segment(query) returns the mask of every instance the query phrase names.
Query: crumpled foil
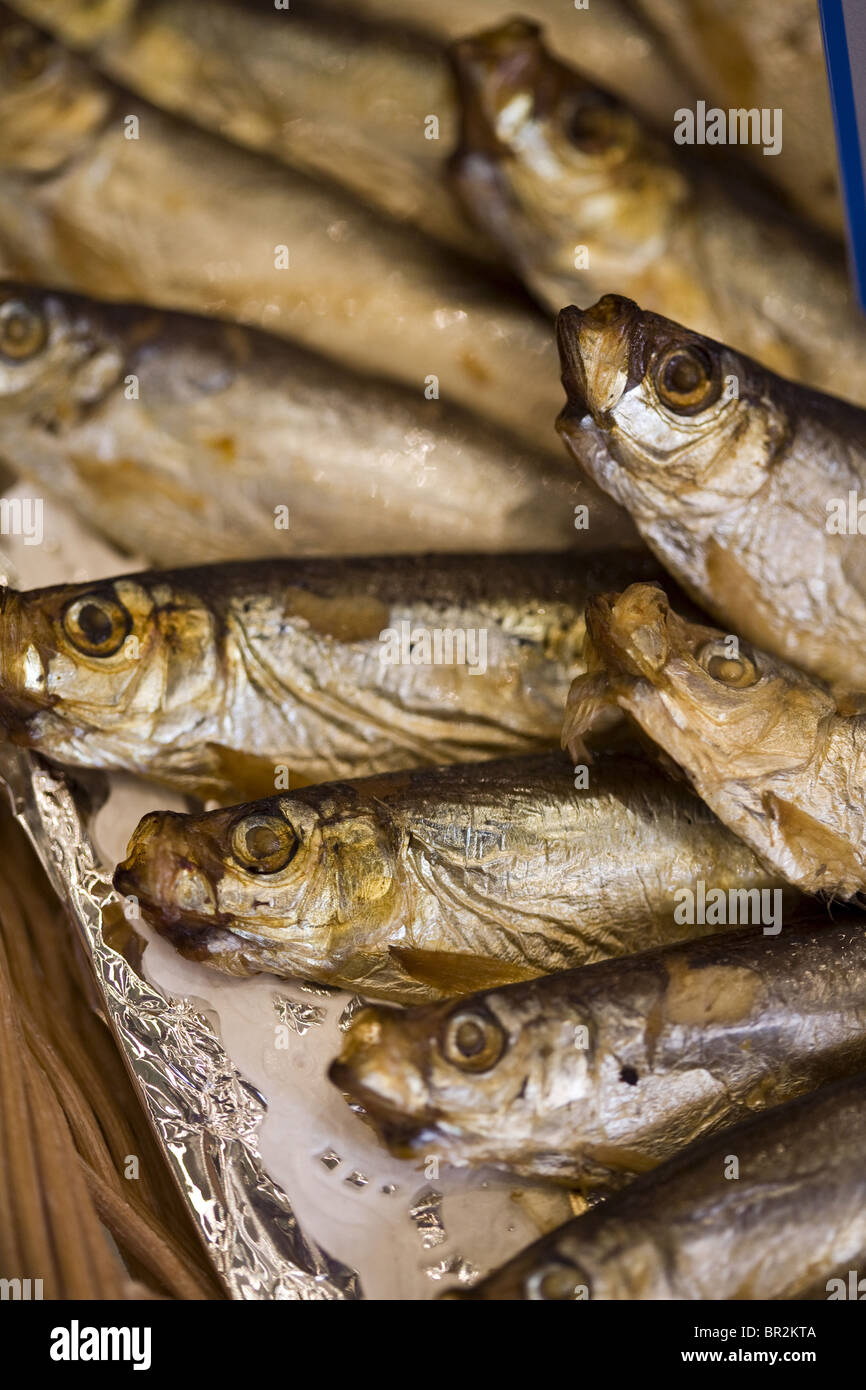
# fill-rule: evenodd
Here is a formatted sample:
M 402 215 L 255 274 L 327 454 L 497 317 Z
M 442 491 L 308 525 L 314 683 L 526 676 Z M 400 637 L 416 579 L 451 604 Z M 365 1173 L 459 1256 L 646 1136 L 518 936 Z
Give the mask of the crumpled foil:
M 261 1094 L 237 1071 L 207 1018 L 186 999 L 174 1000 L 140 976 L 126 958 L 106 943 L 104 926 L 122 917 L 122 905 L 105 866 L 99 863 L 88 830 L 89 819 L 105 791 L 105 778 L 91 773 L 79 782 L 26 750 L 0 744 L 0 775 L 8 788 L 14 814 L 29 837 L 55 889 L 66 904 L 100 990 L 105 1015 L 210 1256 L 231 1297 L 242 1299 L 334 1300 L 360 1297 L 357 1273 L 332 1258 L 303 1234 L 286 1193 L 268 1176 L 258 1152 L 258 1131 L 267 1109 Z

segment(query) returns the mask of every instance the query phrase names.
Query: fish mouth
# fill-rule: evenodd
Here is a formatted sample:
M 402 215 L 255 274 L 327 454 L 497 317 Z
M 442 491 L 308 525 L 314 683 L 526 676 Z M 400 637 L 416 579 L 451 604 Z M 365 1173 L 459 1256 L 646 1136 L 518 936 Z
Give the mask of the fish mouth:
M 27 744 L 29 724 L 38 714 L 55 706 L 58 698 L 44 690 L 25 688 L 22 677 L 26 653 L 28 659 L 35 654 L 42 668 L 41 680 L 44 684 L 45 668 L 44 651 L 21 603 L 19 591 L 8 586 L 0 587 L 0 726 L 10 740 Z
M 430 1116 L 416 1118 L 407 1115 L 398 1104 L 372 1085 L 359 1079 L 350 1063 L 337 1058 L 329 1065 L 328 1078 L 337 1089 L 354 1103 L 363 1107 L 371 1123 L 392 1155 L 399 1158 L 413 1158 L 435 1132 L 435 1125 Z
M 587 605 L 586 624 L 593 652 L 609 677 L 631 683 L 635 679 L 648 680 L 656 684 L 669 659 L 671 648 L 669 625 L 671 613 L 669 602 L 661 586 L 655 583 L 632 584 L 621 595 L 609 594 L 592 596 Z
M 128 859 L 117 865 L 112 878 L 113 887 L 122 897 L 135 899 L 144 919 L 179 950 L 203 944 L 208 936 L 220 930 L 231 930 L 232 920 L 226 913 L 216 912 L 205 913 L 186 908 L 161 898 L 145 886 L 132 860 Z
M 542 44 L 540 26 L 528 20 L 514 19 L 492 29 L 457 41 L 448 50 L 456 80 L 462 119 L 459 154 L 484 153 L 498 157 L 507 152 L 508 146 L 497 133 L 500 115 L 519 93 L 532 92 L 536 100 L 543 68 L 549 61 Z
M 633 378 L 631 367 L 631 345 L 641 312 L 635 301 L 609 293 L 585 310 L 573 305 L 561 310 L 557 317 L 556 330 L 561 368 L 561 378 L 568 402 L 556 421 L 561 433 L 568 426 L 590 414 L 599 424 L 605 424 Z
M 229 914 L 218 910 L 217 899 L 211 876 L 197 860 L 206 856 L 206 846 L 201 846 L 201 854 L 193 854 L 193 848 L 184 841 L 182 831 L 185 821 L 184 816 L 171 812 L 151 812 L 141 820 L 131 836 L 125 859 L 117 865 L 113 875 L 113 885 L 120 894 L 136 900 L 144 917 L 160 933 L 180 949 L 201 943 L 208 934 L 220 929 L 231 929 L 232 920 Z
M 567 306 L 559 312 L 556 319 L 556 336 L 561 368 L 561 381 L 567 397 L 567 403 L 557 420 L 557 429 L 564 420 L 583 419 L 590 411 L 588 396 L 588 381 L 580 345 L 580 330 L 584 317 L 584 312 L 575 306 Z

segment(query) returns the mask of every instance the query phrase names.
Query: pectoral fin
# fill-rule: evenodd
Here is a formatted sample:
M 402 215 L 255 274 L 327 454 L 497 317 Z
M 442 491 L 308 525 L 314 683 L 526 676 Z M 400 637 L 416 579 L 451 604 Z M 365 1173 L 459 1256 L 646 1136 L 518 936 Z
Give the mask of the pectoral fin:
M 799 886 L 807 892 L 828 891 L 847 899 L 862 890 L 866 877 L 862 863 L 850 841 L 825 825 L 799 806 L 768 792 L 762 799 L 765 812 L 774 823 L 800 868 Z
M 390 955 L 409 976 L 446 997 L 457 996 L 535 978 L 539 972 L 530 968 L 459 952 L 443 952 L 413 948 L 390 946 Z

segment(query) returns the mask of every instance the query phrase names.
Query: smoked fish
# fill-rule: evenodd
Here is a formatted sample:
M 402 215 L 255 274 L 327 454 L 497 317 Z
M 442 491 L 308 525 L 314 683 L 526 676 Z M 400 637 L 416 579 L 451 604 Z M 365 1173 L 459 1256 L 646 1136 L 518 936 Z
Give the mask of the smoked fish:
M 547 321 L 520 293 L 410 227 L 378 214 L 343 191 L 190 126 L 104 78 L 80 58 L 0 6 L 0 257 L 17 278 L 97 296 L 237 320 L 324 352 L 351 367 L 407 383 L 419 396 L 462 404 L 504 425 L 534 446 L 558 452 L 552 429 L 557 397 L 555 351 Z
M 202 815 L 154 812 L 142 819 L 114 879 L 118 891 L 135 897 L 148 920 L 186 955 L 230 973 L 296 975 L 403 1004 L 451 996 L 715 930 L 677 917 L 674 892 L 707 881 L 726 888 L 776 889 L 779 885 L 691 794 L 643 761 L 624 753 L 599 759 L 586 783 L 560 754 L 553 753 L 329 783 Z
M 864 920 L 784 922 L 693 939 L 478 993 L 459 1001 L 404 1010 L 373 1005 L 354 1015 L 330 1075 L 334 1084 L 364 1110 L 394 1155 L 413 1158 L 434 1154 L 453 1165 L 491 1165 L 528 1177 L 565 1182 L 588 1196 L 620 1187 L 706 1135 L 866 1066 L 866 1011 L 863 1004 L 866 943 Z
M 658 585 L 636 583 L 619 595 L 596 595 L 587 606 L 586 674 L 576 680 L 569 694 L 562 740 L 579 757 L 583 736 L 612 705 L 623 709 L 730 829 L 742 838 L 768 866 L 804 891 L 848 899 L 866 890 L 866 718 L 858 699 L 841 704 L 826 685 L 741 640 L 738 636 L 679 617 Z
M 570 306 L 558 316 L 558 333 L 567 403 L 556 425 L 569 450 L 587 475 L 630 512 L 644 540 L 682 587 L 711 615 L 761 648 L 849 690 L 866 690 L 866 501 L 866 412 L 784 380 L 728 347 L 652 313 L 617 295 L 606 295 L 586 311 Z
M 161 566 L 285 555 L 347 555 L 431 551 L 589 550 L 619 544 L 642 545 L 627 514 L 591 484 L 577 485 L 570 460 L 527 445 L 468 412 L 390 382 L 370 378 L 259 330 L 139 306 L 112 303 L 0 281 L 0 454 L 8 465 L 39 485 L 118 546 Z
M 466 1292 L 444 1295 L 472 1300 L 748 1300 L 800 1298 L 840 1270 L 866 1266 L 866 1077 L 862 1072 L 754 1117 L 692 1146 L 599 1205 L 546 1236 Z
M 67 765 L 131 772 L 197 795 L 238 800 L 306 782 L 554 747 L 569 682 L 582 667 L 585 600 L 615 573 L 628 575 L 640 558 L 623 552 L 576 565 L 572 555 L 426 556 L 260 561 L 122 575 L 116 578 L 26 591 L 0 590 L 0 722 L 9 737 Z
M 699 157 L 691 147 L 674 144 L 675 121 L 658 134 L 624 102 L 597 86 L 591 69 L 576 72 L 547 52 L 537 26 L 514 20 L 492 31 L 460 42 L 453 51 L 465 109 L 461 142 L 452 167 L 460 192 L 481 226 L 497 239 L 538 302 L 555 312 L 568 304 L 586 305 L 612 289 L 755 358 L 777 372 L 866 405 L 866 325 L 850 285 L 842 250 L 742 176 L 734 176 Z

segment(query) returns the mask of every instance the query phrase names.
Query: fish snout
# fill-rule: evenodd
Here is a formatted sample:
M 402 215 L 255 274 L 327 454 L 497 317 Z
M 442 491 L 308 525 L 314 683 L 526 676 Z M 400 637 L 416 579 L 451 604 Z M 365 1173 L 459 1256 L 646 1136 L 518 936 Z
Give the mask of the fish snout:
M 632 336 L 640 311 L 634 301 L 609 293 L 585 311 L 573 305 L 562 309 L 557 318 L 557 341 L 561 360 L 562 382 L 569 402 L 561 417 L 581 418 L 589 413 L 596 419 L 605 416 L 615 408 L 622 396 L 628 381 Z
M 529 21 L 515 19 L 488 31 L 456 41 L 449 50 L 460 96 L 462 119 L 462 149 L 467 152 L 502 153 L 519 127 L 533 112 L 541 68 L 546 60 L 539 26 Z
M 430 1110 L 428 1089 L 411 1038 L 402 1026 L 402 1011 L 384 1006 L 368 1006 L 357 1014 L 346 1034 L 340 1054 L 330 1065 L 328 1078 L 344 1094 L 363 1107 L 392 1153 L 398 1156 L 410 1156 L 422 1134 L 427 1133 L 434 1118 Z
M 114 888 L 124 896 L 137 898 L 145 916 L 173 940 L 189 940 L 190 933 L 219 924 L 216 893 L 206 871 L 195 860 L 195 851 L 186 841 L 184 832 L 185 816 L 172 812 L 152 812 L 145 816 L 134 831 L 127 849 L 127 856 L 116 868 L 113 878 Z
M 668 661 L 670 650 L 668 627 L 669 603 L 663 591 L 657 584 L 633 584 L 620 595 L 597 595 L 589 601 L 586 614 L 587 630 L 593 647 L 610 674 L 656 680 Z
M 10 739 L 26 742 L 27 726 L 36 714 L 52 706 L 56 700 L 48 693 L 46 667 L 40 644 L 32 639 L 36 634 L 29 631 L 26 614 L 21 602 L 21 596 L 15 589 L 0 586 L 0 725 Z

